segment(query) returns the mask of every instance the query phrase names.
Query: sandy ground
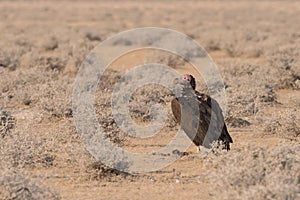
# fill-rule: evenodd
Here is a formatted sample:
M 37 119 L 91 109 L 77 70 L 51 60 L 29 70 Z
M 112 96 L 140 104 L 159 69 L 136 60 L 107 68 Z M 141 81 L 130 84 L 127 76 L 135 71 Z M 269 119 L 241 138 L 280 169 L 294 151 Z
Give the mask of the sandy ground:
M 0 164 L 0 199 L 201 199 L 300 199 L 300 113 L 300 3 L 295 1 L 184 1 L 41 1 L 0 1 Z M 144 26 L 165 27 L 180 31 L 190 36 L 203 46 L 218 66 L 226 87 L 227 108 L 226 113 L 226 121 L 234 142 L 230 152 L 222 151 L 202 157 L 192 145 L 182 157 L 170 165 L 158 171 L 140 174 L 127 174 L 108 168 L 94 158 L 86 149 L 84 144 L 77 134 L 71 109 L 74 80 L 81 64 L 88 53 L 100 42 L 121 31 Z M 135 139 L 127 136 L 118 129 L 111 113 L 109 102 L 113 85 L 125 70 L 139 63 L 153 59 L 147 56 L 149 52 L 139 51 L 122 57 L 111 65 L 98 89 L 95 103 L 98 120 L 112 142 L 134 152 L 144 152 L 162 148 L 173 137 L 178 128 L 170 112 L 171 91 L 151 86 L 143 87 L 135 93 L 130 105 L 131 116 L 136 122 L 141 124 L 149 122 L 149 109 L 154 103 L 158 103 L 166 109 L 169 117 L 165 126 L 158 135 L 147 139 Z M 156 52 L 161 63 L 168 64 L 180 73 L 193 73 L 192 68 L 181 60 L 161 52 Z M 198 90 L 202 89 L 200 78 Z

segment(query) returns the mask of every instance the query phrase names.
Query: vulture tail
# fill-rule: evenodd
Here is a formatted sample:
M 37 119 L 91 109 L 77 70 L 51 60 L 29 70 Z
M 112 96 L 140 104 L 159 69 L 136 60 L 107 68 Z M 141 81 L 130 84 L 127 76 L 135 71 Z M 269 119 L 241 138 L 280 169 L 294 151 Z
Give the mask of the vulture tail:
M 230 150 L 230 143 L 233 143 L 233 141 L 231 137 L 232 136 L 230 136 L 225 123 L 224 124 L 223 129 L 219 138 L 219 140 L 221 140 L 225 145 L 225 147 L 227 151 Z

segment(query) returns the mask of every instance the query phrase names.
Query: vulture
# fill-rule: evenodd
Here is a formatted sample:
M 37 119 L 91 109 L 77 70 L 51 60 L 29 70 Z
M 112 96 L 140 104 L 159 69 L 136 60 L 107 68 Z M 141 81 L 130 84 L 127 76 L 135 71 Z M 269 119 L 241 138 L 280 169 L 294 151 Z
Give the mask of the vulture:
M 171 106 L 173 114 L 176 120 L 187 135 L 200 150 L 200 145 L 207 148 L 211 148 L 214 141 L 222 144 L 223 149 L 230 150 L 230 145 L 233 141 L 227 129 L 221 109 L 217 101 L 208 95 L 199 92 L 195 90 L 196 86 L 196 82 L 194 77 L 190 74 L 186 74 L 178 78 L 174 79 L 174 86 L 173 91 L 176 97 L 171 101 Z

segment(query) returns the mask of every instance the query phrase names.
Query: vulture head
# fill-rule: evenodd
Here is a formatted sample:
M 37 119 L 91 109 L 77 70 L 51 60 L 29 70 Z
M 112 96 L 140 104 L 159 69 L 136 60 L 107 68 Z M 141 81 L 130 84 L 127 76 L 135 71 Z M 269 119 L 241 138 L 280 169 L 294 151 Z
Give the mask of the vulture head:
M 196 87 L 196 82 L 194 77 L 190 74 L 186 74 L 184 75 L 183 75 L 179 77 L 174 79 L 174 83 L 175 85 L 179 84 L 185 87 L 185 88 L 189 88 L 190 86 L 194 91 Z
M 196 87 L 196 83 L 195 79 L 192 75 L 188 74 L 186 74 L 179 77 L 175 78 L 173 82 L 174 88 L 173 90 L 175 95 L 177 96 L 181 96 L 194 91 Z

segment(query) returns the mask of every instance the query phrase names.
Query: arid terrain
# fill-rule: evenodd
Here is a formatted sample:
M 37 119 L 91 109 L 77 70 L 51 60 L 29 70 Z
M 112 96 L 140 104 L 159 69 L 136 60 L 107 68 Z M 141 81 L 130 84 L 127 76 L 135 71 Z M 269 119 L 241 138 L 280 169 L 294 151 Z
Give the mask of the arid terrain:
M 300 1 L 185 1 L 181 0 L 167 1 L 129 1 L 125 0 L 101 1 L 42 0 L 8 1 L 0 0 L 0 167 L 0 199 L 166 199 L 300 199 L 300 16 Z M 226 90 L 226 122 L 230 133 L 234 141 L 230 151 L 209 152 L 205 157 L 192 145 L 185 153 L 179 154 L 178 160 L 164 168 L 157 171 L 137 174 L 131 174 L 112 169 L 104 165 L 90 154 L 76 130 L 72 108 L 73 89 L 75 79 L 82 62 L 92 49 L 106 39 L 120 32 L 139 27 L 161 27 L 173 29 L 186 34 L 203 46 L 217 65 L 224 82 Z M 106 70 L 97 88 L 95 101 L 96 113 L 100 125 L 114 144 L 133 152 L 149 152 L 163 147 L 170 141 L 179 128 L 175 121 L 170 109 L 172 91 L 152 85 L 146 85 L 140 88 L 134 93 L 129 105 L 130 116 L 137 123 L 141 125 L 149 123 L 150 117 L 149 110 L 152 105 L 158 104 L 165 108 L 168 118 L 165 125 L 157 135 L 143 139 L 129 137 L 118 128 L 111 112 L 111 94 L 115 84 L 127 69 L 146 62 L 159 62 L 168 65 L 180 73 L 194 73 L 192 67 L 182 59 L 162 51 L 153 52 L 140 50 L 121 57 Z M 206 90 L 201 77 L 197 77 L 199 85 L 198 90 Z M 117 46 L 106 51 L 112 52 Z

